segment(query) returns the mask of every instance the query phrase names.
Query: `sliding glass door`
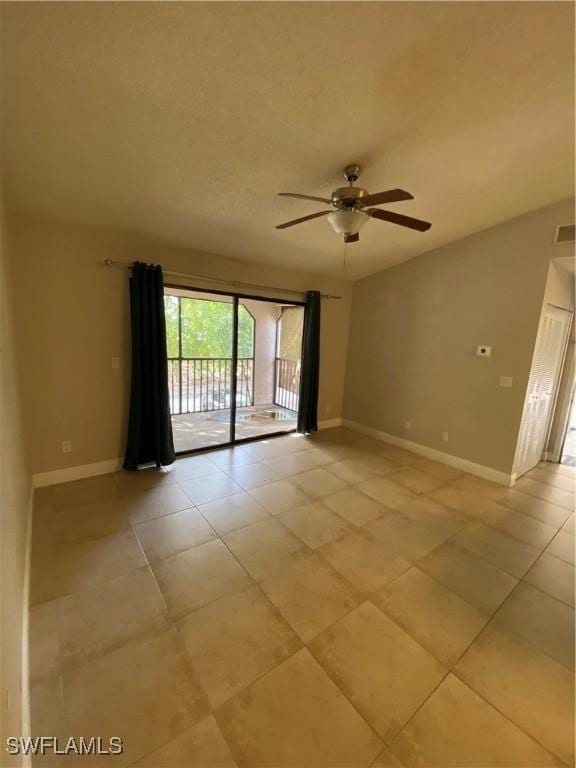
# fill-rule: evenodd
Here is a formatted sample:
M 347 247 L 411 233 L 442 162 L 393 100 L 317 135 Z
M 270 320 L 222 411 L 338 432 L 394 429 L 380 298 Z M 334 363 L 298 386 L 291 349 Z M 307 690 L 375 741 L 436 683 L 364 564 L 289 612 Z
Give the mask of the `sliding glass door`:
M 169 397 L 175 449 L 177 453 L 229 443 L 231 439 L 231 410 L 233 386 L 234 302 L 231 298 L 175 289 L 165 289 L 165 309 L 167 336 Z
M 273 300 L 171 287 L 165 287 L 165 299 L 170 403 L 175 449 L 177 453 L 185 453 L 295 430 L 297 421 L 302 335 L 303 306 Z
M 251 373 L 252 395 L 249 402 L 243 400 L 242 396 L 245 389 L 239 370 L 235 422 L 236 441 L 296 430 L 300 373 L 300 360 L 302 337 L 302 324 L 298 325 L 297 316 L 303 317 L 303 307 L 294 307 L 274 301 L 241 297 L 239 301 L 239 317 L 245 312 L 252 317 L 254 326 L 253 360 Z

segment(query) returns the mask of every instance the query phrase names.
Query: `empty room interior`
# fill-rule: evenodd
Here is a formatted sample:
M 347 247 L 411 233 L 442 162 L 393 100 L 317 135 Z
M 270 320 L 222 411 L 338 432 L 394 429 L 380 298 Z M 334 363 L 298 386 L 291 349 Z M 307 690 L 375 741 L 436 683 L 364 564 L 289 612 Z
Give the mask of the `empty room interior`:
M 574 2 L 252 2 L 24 2 L 0 1 L 0 517 L 1 521 L 0 766 L 158 768 L 566 768 L 574 765 L 574 615 L 576 438 L 575 335 Z

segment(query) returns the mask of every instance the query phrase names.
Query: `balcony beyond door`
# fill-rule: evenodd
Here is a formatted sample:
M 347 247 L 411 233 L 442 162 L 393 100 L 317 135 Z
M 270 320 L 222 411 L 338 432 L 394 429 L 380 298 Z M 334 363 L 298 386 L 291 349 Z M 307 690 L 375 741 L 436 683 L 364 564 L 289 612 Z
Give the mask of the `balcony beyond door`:
M 266 435 L 292 431 L 296 428 L 297 418 L 301 338 L 297 315 L 303 316 L 303 308 L 286 305 L 275 300 L 251 299 L 179 288 L 165 288 L 169 392 L 175 448 L 178 454 L 222 445 Z

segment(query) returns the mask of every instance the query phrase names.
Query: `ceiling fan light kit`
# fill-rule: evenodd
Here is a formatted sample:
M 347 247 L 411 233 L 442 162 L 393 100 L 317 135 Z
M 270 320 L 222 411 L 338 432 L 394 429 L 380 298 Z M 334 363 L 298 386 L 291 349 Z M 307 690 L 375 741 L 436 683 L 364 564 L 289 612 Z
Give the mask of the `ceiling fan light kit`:
M 368 214 L 360 210 L 352 208 L 342 208 L 328 214 L 328 220 L 336 233 L 344 235 L 351 235 L 359 232 L 360 230 L 370 218 Z
M 344 174 L 349 186 L 338 188 L 332 192 L 330 199 L 296 193 L 279 193 L 279 196 L 310 200 L 331 205 L 334 210 L 321 211 L 277 225 L 276 229 L 284 229 L 318 217 L 328 216 L 328 220 L 336 233 L 342 235 L 346 243 L 359 241 L 359 231 L 371 217 L 419 231 L 426 231 L 431 227 L 431 223 L 390 211 L 368 207 L 384 203 L 399 202 L 413 199 L 412 194 L 400 189 L 394 189 L 370 195 L 365 189 L 353 185 L 359 178 L 361 167 L 354 163 L 344 169 Z

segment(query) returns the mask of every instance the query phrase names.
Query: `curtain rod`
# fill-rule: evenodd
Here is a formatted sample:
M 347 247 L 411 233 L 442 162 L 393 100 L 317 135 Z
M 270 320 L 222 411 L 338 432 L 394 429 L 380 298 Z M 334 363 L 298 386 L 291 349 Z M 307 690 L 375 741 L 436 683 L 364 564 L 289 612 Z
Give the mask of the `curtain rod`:
M 163 270 L 166 275 L 188 279 L 197 279 L 206 282 L 210 282 L 222 284 L 234 287 L 262 290 L 271 290 L 276 292 L 292 294 L 302 297 L 306 295 L 306 292 L 257 284 L 248 283 L 240 281 L 213 278 L 201 275 L 190 274 L 168 270 Z M 103 262 L 106 267 L 113 267 L 128 268 L 132 267 L 132 263 L 117 261 L 107 259 Z M 321 298 L 338 300 L 342 298 L 341 296 L 328 294 L 321 294 Z

